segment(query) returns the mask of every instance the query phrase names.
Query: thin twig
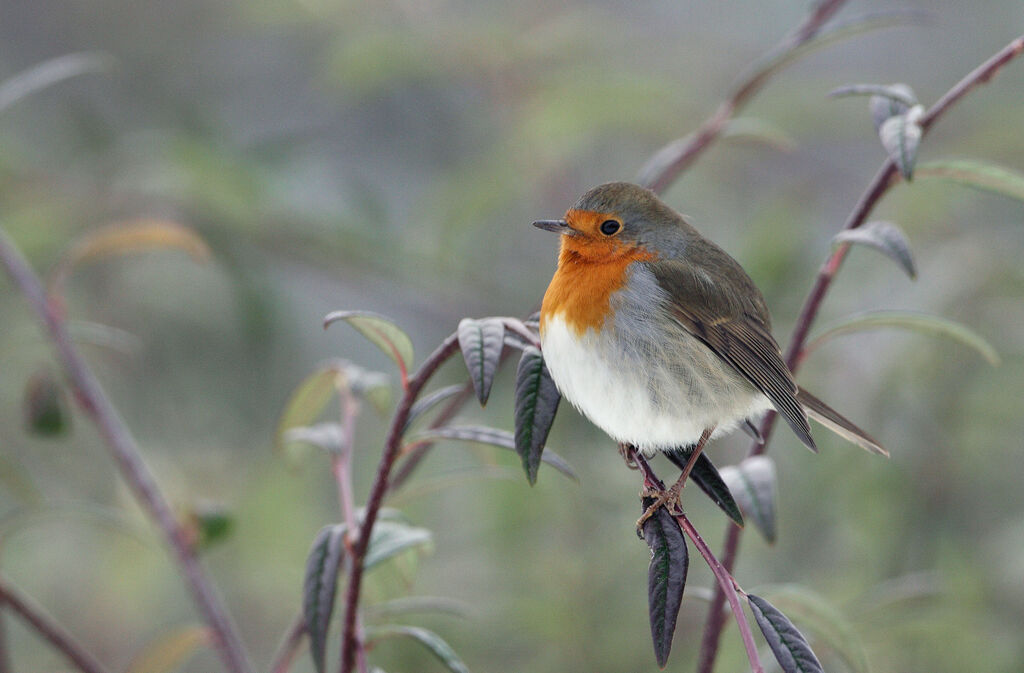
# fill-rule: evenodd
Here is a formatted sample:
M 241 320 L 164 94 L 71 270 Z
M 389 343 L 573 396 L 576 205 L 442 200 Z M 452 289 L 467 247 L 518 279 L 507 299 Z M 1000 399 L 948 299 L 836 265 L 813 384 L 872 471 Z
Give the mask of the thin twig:
M 301 611 L 292 621 L 282 639 L 273 658 L 269 669 L 271 673 L 288 673 L 306 634 L 306 623 Z
M 48 301 L 42 283 L 6 232 L 0 227 L 0 261 L 45 327 L 62 363 L 78 404 L 97 427 L 124 479 L 143 508 L 158 526 L 172 551 L 198 610 L 214 634 L 216 646 L 225 667 L 230 673 L 249 673 L 253 669 L 234 626 L 188 540 L 189 536 L 180 525 L 171 508 L 141 456 L 138 445 L 99 383 L 75 347 L 64 322 Z
M 659 193 L 666 189 L 719 137 L 729 121 L 764 85 L 775 70 L 779 57 L 794 51 L 813 39 L 825 23 L 845 4 L 846 0 L 823 0 L 806 18 L 801 24 L 768 53 L 768 57 L 762 60 L 764 65 L 756 69 L 737 86 L 730 97 L 723 101 L 712 115 L 695 131 L 677 146 L 671 147 L 672 158 L 662 159 L 656 154 L 651 162 L 664 160 L 664 166 L 654 175 L 644 181 L 645 186 Z
M 357 634 L 357 615 L 365 557 L 373 527 L 387 490 L 391 471 L 400 452 L 402 435 L 412 406 L 425 385 L 440 366 L 459 349 L 457 334 L 452 334 L 444 340 L 424 362 L 416 373 L 409 378 L 403 396 L 393 417 L 375 479 L 370 491 L 358 537 L 352 551 L 349 577 L 345 593 L 340 673 L 351 673 L 355 661 L 356 650 L 359 646 Z
M 76 668 L 84 673 L 107 673 L 107 669 L 96 659 L 76 642 L 71 635 L 47 616 L 44 611 L 29 598 L 20 594 L 4 580 L 0 577 L 0 604 L 7 607 L 46 640 Z M 2 654 L 6 657 L 6 648 L 0 648 L 4 650 Z
M 724 592 L 730 602 L 753 673 L 763 673 L 752 631 L 740 604 L 737 592 L 736 582 L 715 556 L 709 547 L 683 512 L 677 511 L 672 514 L 679 525 L 697 548 L 716 578 L 718 589 Z M 665 491 L 664 482 L 654 473 L 647 460 L 633 447 L 628 447 L 628 456 L 635 464 L 643 477 L 645 488 L 660 491 Z
M 801 363 L 801 356 L 809 333 L 829 289 L 848 252 L 849 244 L 838 246 L 828 258 L 819 271 L 811 290 L 801 310 L 785 354 L 787 364 L 794 373 Z M 924 113 L 919 122 L 923 135 L 959 100 L 977 86 L 988 81 L 1006 65 L 1024 51 L 1024 35 L 1014 40 L 963 78 Z M 882 165 L 864 192 L 843 226 L 843 230 L 855 229 L 863 225 L 877 204 L 898 179 L 898 171 L 894 161 L 888 158 Z M 709 606 L 698 672 L 708 673 L 712 671 L 718 646 L 718 636 L 724 624 L 723 612 L 725 597 L 720 589 L 716 589 Z M 731 571 L 735 563 L 741 529 L 730 525 L 727 530 L 722 562 L 726 569 Z M 764 443 L 753 442 L 749 450 L 748 455 L 759 455 L 766 451 L 777 415 L 770 411 L 761 422 L 760 433 Z

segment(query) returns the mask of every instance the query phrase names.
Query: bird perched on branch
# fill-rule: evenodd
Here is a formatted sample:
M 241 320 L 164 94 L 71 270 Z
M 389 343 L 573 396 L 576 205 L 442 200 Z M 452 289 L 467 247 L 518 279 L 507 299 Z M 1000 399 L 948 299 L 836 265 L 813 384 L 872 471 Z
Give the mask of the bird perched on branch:
M 708 440 L 746 424 L 774 408 L 806 446 L 816 451 L 808 421 L 809 416 L 843 437 L 871 451 L 888 455 L 879 443 L 847 419 L 797 385 L 771 333 L 769 313 L 762 294 L 737 261 L 705 237 L 651 191 L 630 183 L 618 182 L 598 186 L 582 196 L 560 220 L 539 220 L 533 226 L 560 234 L 559 264 L 543 298 L 540 323 L 542 349 L 549 373 L 563 396 L 619 444 L 631 445 L 648 457 L 659 451 L 689 450 L 690 467 Z M 689 472 L 686 468 L 680 478 L 645 514 L 645 519 L 657 506 L 675 502 Z

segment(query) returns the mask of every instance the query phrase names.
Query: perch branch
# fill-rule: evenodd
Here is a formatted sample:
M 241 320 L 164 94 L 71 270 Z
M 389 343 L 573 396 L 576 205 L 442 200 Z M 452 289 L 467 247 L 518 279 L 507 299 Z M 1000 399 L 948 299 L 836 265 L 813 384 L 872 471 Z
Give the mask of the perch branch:
M 839 246 L 828 258 L 820 269 L 810 292 L 801 310 L 785 354 L 787 364 L 794 373 L 799 366 L 804 346 L 813 323 L 819 313 L 823 300 L 848 252 L 849 244 Z M 1006 65 L 1024 51 L 1024 36 L 1020 36 L 964 77 L 923 114 L 919 123 L 924 135 L 952 106 L 980 84 L 987 82 Z M 850 230 L 862 226 L 877 204 L 899 178 L 895 161 L 889 159 L 884 162 L 848 217 L 842 229 Z M 708 673 L 712 671 L 720 634 L 725 621 L 723 612 L 725 596 L 717 587 L 709 606 L 698 669 L 699 673 Z M 730 573 L 734 566 L 741 530 L 734 526 L 728 526 L 722 559 L 723 564 Z M 776 414 L 770 411 L 761 422 L 760 433 L 764 440 L 763 444 L 753 442 L 748 455 L 758 455 L 767 450 L 768 442 L 776 421 Z

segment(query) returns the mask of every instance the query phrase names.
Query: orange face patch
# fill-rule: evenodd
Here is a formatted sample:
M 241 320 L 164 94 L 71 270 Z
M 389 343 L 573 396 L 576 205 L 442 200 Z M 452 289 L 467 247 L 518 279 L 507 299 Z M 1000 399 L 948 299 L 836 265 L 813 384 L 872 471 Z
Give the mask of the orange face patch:
M 625 243 L 616 236 L 601 234 L 600 227 L 605 221 L 618 219 L 612 214 L 588 211 L 570 210 L 565 219 L 576 234 L 562 236 L 558 268 L 544 296 L 541 313 L 541 330 L 549 317 L 560 314 L 577 335 L 581 335 L 588 329 L 599 329 L 610 310 L 610 296 L 625 283 L 627 267 L 635 261 L 651 261 L 655 257 L 646 250 Z

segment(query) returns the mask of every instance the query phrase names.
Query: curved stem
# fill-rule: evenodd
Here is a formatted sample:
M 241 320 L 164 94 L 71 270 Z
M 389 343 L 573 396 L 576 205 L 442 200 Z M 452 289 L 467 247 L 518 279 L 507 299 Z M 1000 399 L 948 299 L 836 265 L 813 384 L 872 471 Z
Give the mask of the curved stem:
M 84 649 L 61 627 L 55 623 L 29 598 L 20 594 L 0 577 L 0 607 L 7 607 L 44 638 L 76 668 L 83 673 L 108 673 L 103 665 Z M 6 656 L 6 648 L 0 655 Z
M 849 244 L 839 246 L 828 258 L 819 271 L 811 290 L 803 305 L 785 354 L 787 364 L 794 373 L 800 364 L 802 352 L 812 325 L 818 314 L 824 299 L 849 249 Z M 919 123 L 924 134 L 957 102 L 977 86 L 990 80 L 1001 69 L 1024 51 L 1024 36 L 1020 36 L 965 76 L 924 113 Z M 855 229 L 863 225 L 878 203 L 899 178 L 894 160 L 888 159 L 882 165 L 860 198 L 841 230 Z M 722 614 L 726 597 L 717 587 L 709 606 L 698 670 L 699 673 L 711 673 L 718 646 L 718 635 L 724 624 Z M 734 567 L 741 530 L 729 525 L 722 562 L 728 572 Z M 764 440 L 763 444 L 753 442 L 747 455 L 758 455 L 765 452 L 778 415 L 770 411 L 761 422 L 760 433 Z
M 412 406 L 425 385 L 440 366 L 458 350 L 457 334 L 452 334 L 444 340 L 426 360 L 417 372 L 408 379 L 404 394 L 393 417 L 375 479 L 371 488 L 363 520 L 359 529 L 359 535 L 353 547 L 348 583 L 346 588 L 342 635 L 341 673 L 351 673 L 354 664 L 358 647 L 357 628 L 357 615 L 365 557 L 373 527 L 387 491 L 391 471 L 400 452 L 402 435 Z
M 169 504 L 144 461 L 136 441 L 90 369 L 77 350 L 63 320 L 48 300 L 41 282 L 4 230 L 0 227 L 0 262 L 45 327 L 60 359 L 78 404 L 96 426 L 123 477 L 136 499 L 161 531 L 176 560 L 198 610 L 210 628 L 224 667 L 231 673 L 248 673 L 253 670 L 238 634 L 216 591 L 189 542 L 189 537 L 177 520 Z

